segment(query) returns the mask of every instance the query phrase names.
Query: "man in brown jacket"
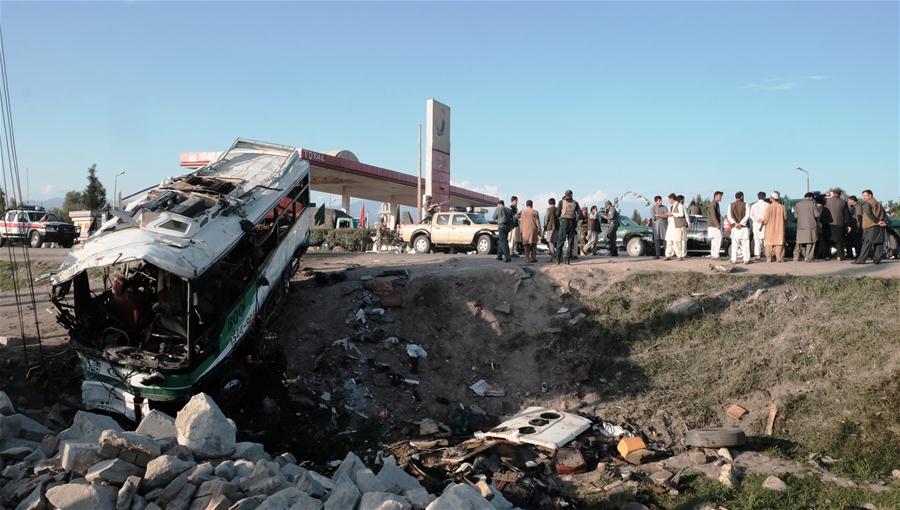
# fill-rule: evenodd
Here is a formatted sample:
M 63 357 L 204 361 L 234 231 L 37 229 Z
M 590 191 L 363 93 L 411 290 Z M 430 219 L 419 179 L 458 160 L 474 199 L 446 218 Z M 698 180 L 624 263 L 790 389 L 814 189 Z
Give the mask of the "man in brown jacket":
M 527 200 L 525 209 L 521 213 L 519 221 L 519 226 L 521 233 L 525 256 L 527 264 L 536 262 L 536 246 L 540 237 L 541 227 L 538 213 L 534 210 L 532 200 Z
M 770 206 L 768 207 L 761 223 L 765 226 L 765 238 L 766 258 L 768 262 L 774 262 L 773 255 L 778 262 L 783 262 L 785 239 L 785 227 L 787 219 L 787 212 L 784 206 L 780 202 L 780 196 L 778 192 L 773 192 L 770 197 Z
M 874 264 L 880 264 L 883 256 L 883 251 L 885 239 L 886 217 L 884 209 L 880 202 L 875 199 L 871 190 L 863 190 L 862 195 L 864 200 L 862 204 L 862 218 L 863 240 L 862 248 L 858 259 L 852 262 L 854 264 L 865 264 L 869 256 L 873 254 L 873 260 Z
M 548 253 L 550 254 L 551 260 L 555 257 L 556 251 L 556 234 L 559 228 L 559 222 L 557 214 L 555 198 L 550 198 L 548 202 L 548 206 L 545 213 L 545 220 L 543 230 L 543 235 L 548 247 Z

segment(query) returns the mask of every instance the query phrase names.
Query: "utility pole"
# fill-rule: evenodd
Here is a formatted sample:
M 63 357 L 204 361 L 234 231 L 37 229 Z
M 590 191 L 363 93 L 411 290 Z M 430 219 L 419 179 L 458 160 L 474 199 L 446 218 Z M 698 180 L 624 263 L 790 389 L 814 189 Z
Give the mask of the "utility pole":
M 117 195 L 117 180 L 119 176 L 125 174 L 125 170 L 123 170 L 116 174 L 114 181 L 113 204 L 113 210 L 118 210 L 119 206 L 119 201 Z
M 417 204 L 416 223 L 421 222 L 422 218 L 421 211 L 422 213 L 422 135 L 422 126 L 420 122 L 418 126 L 418 168 L 417 191 Z
M 803 172 L 806 174 L 806 193 L 810 192 L 810 181 L 809 172 L 804 169 L 798 166 L 797 165 L 796 170 Z

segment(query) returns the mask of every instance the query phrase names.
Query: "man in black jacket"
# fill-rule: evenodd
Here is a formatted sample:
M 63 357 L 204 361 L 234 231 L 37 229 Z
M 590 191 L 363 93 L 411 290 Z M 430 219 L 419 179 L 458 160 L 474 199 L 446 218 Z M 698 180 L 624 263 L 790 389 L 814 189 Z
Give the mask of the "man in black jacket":
M 603 215 L 603 219 L 608 223 L 608 229 L 606 233 L 607 247 L 609 256 L 618 256 L 617 239 L 617 230 L 619 223 L 619 213 L 610 201 L 606 201 Z

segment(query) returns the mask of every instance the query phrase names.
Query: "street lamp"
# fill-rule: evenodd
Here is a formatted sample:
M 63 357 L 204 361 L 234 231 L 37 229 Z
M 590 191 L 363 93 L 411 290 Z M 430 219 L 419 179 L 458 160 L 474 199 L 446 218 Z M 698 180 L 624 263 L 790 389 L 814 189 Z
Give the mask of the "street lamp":
M 119 205 L 119 203 L 117 195 L 117 181 L 118 177 L 124 174 L 125 174 L 125 170 L 123 170 L 116 174 L 116 175 L 114 179 L 114 186 L 113 201 L 114 199 L 113 205 L 113 210 L 117 210 Z
M 809 172 L 804 169 L 803 168 L 798 166 L 797 168 L 796 166 L 796 170 L 803 172 L 806 174 L 806 192 L 808 193 L 810 190 Z

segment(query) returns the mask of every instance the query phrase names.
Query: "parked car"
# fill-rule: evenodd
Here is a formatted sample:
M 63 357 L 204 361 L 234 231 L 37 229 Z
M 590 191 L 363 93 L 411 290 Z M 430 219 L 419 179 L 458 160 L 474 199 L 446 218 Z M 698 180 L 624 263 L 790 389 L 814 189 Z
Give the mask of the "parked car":
M 434 248 L 458 248 L 473 249 L 480 254 L 490 254 L 495 252 L 498 239 L 498 225 L 490 222 L 481 214 L 466 212 L 440 212 L 425 218 L 419 224 L 400 224 L 400 236 L 402 241 L 411 245 L 416 253 L 427 253 Z
M 690 228 L 687 233 L 687 255 L 709 255 L 711 248 L 711 240 L 708 235 L 708 219 L 703 216 L 690 216 Z M 723 232 L 722 244 L 720 250 L 720 256 L 728 256 L 731 241 L 728 233 Z
M 64 222 L 53 214 L 46 211 L 42 206 L 22 206 L 18 208 L 7 211 L 0 225 L 0 245 L 10 242 L 28 242 L 32 248 L 40 248 L 44 242 L 50 243 L 54 242 L 65 248 L 71 248 L 80 234 L 73 224 Z
M 647 254 L 652 250 L 653 244 L 652 232 L 649 228 L 638 224 L 628 217 L 619 216 L 619 225 L 616 233 L 617 245 L 620 250 L 627 251 L 628 255 L 633 256 L 642 256 Z M 598 237 L 598 242 L 602 247 L 606 247 L 606 233 L 608 230 L 608 224 L 604 219 L 601 223 L 601 231 Z

